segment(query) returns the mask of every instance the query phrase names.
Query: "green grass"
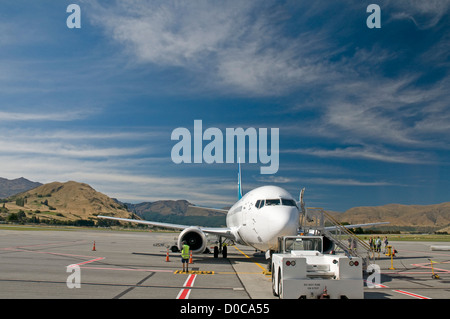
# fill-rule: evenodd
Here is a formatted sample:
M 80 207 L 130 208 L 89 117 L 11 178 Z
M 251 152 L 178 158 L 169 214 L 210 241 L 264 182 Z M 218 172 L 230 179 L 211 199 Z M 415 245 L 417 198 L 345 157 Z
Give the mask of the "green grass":
M 66 227 L 59 227 L 55 226 L 55 227 L 48 226 L 44 226 L 18 225 L 0 225 L 0 229 L 7 230 L 31 231 L 49 231 L 47 230 L 56 231 L 65 231 L 74 230 L 75 228 L 70 229 Z
M 98 227 L 70 226 L 52 225 L 54 226 L 44 225 L 21 225 L 15 224 L 11 225 L 7 224 L 2 224 L 4 225 L 0 225 L 0 230 L 7 230 L 30 231 L 70 231 L 83 230 L 114 231 L 137 232 L 160 232 L 167 233 L 178 232 L 173 230 L 168 230 L 153 228 L 155 229 L 141 228 L 126 228 L 118 226 L 115 226 L 111 228 Z
M 375 238 L 379 236 L 382 240 L 383 240 L 386 235 L 387 237 L 390 242 L 393 241 L 419 241 L 442 242 L 450 242 L 450 235 L 446 235 L 424 234 L 392 234 L 384 235 L 386 234 L 382 234 L 378 235 L 372 235 Z M 358 235 L 359 238 L 368 241 L 371 236 L 371 235 L 367 235 L 365 234 L 363 235 Z

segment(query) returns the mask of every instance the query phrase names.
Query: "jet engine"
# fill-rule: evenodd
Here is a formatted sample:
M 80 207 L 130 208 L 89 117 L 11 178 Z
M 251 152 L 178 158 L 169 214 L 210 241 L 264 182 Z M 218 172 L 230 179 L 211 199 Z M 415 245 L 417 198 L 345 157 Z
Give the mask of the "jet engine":
M 180 251 L 181 251 L 183 245 L 183 241 L 186 240 L 187 244 L 189 245 L 190 249 L 193 253 L 202 253 L 206 250 L 207 246 L 207 239 L 205 233 L 198 228 L 195 227 L 191 227 L 186 229 L 181 232 L 178 238 L 177 244 Z

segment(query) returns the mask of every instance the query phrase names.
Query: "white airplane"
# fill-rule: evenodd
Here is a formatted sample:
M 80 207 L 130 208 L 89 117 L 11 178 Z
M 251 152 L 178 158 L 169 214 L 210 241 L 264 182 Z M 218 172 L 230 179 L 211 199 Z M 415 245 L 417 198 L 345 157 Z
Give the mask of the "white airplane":
M 142 220 L 120 218 L 105 216 L 97 216 L 100 218 L 151 225 L 165 228 L 182 230 L 178 237 L 177 246 L 181 251 L 182 243 L 185 239 L 193 253 L 202 253 L 208 250 L 206 234 L 214 235 L 219 237 L 219 245 L 214 248 L 216 258 L 221 246 L 222 238 L 230 239 L 239 244 L 250 246 L 258 250 L 265 251 L 276 250 L 279 236 L 294 236 L 298 234 L 300 223 L 300 215 L 304 210 L 303 196 L 304 188 L 300 194 L 298 203 L 285 189 L 275 186 L 263 186 L 252 190 L 242 196 L 240 163 L 239 165 L 238 182 L 238 201 L 228 210 L 196 206 L 192 207 L 226 212 L 226 228 L 215 228 L 165 223 Z M 333 249 L 333 243 L 324 239 L 324 252 Z M 345 227 L 358 227 L 362 225 L 349 225 Z M 226 257 L 226 249 L 223 256 Z

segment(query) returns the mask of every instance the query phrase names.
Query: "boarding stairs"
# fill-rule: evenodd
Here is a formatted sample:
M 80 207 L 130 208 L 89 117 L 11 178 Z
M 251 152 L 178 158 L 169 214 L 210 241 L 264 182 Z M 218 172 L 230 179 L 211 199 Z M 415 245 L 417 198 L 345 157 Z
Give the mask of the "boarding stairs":
M 317 235 L 321 235 L 325 236 L 334 243 L 337 251 L 342 250 L 348 257 L 360 257 L 363 262 L 363 269 L 366 270 L 369 265 L 374 262 L 373 260 L 374 256 L 370 247 L 367 243 L 360 239 L 352 232 L 347 228 L 341 224 L 330 214 L 325 211 L 321 208 L 307 208 L 301 216 L 300 220 L 301 232 Z

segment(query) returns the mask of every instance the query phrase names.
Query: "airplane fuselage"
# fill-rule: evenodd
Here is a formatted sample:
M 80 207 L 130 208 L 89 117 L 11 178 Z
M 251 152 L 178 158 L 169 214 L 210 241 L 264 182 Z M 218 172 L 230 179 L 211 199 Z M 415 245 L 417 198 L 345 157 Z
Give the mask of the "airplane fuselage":
M 251 191 L 246 194 L 229 209 L 226 219 L 227 226 L 231 229 L 238 243 L 251 246 L 259 250 L 264 251 L 276 248 L 278 237 L 297 235 L 299 223 L 300 212 L 293 197 L 284 189 L 276 186 L 262 186 Z

